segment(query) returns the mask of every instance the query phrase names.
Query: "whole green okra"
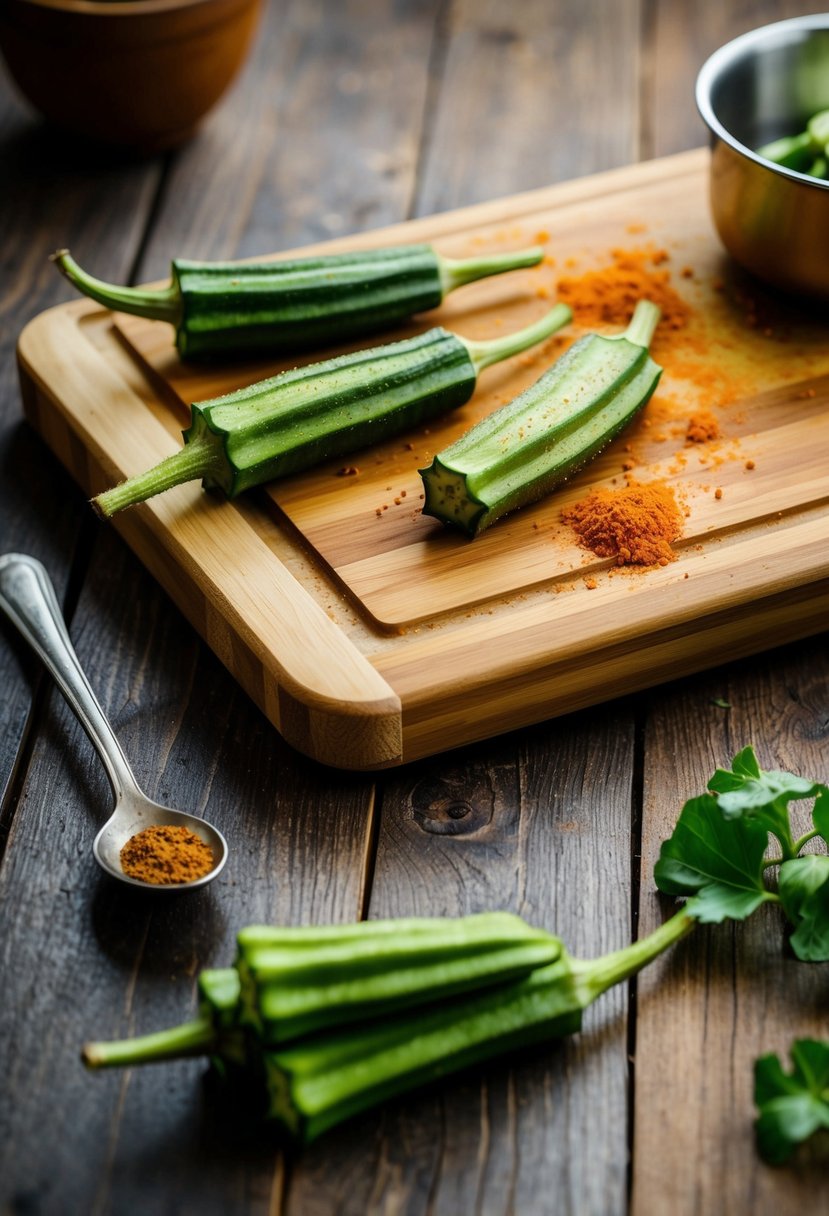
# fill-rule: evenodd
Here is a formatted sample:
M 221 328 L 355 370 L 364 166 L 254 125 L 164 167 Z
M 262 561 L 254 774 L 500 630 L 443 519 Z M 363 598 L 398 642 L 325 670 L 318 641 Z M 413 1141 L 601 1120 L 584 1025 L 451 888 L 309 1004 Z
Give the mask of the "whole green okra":
M 386 329 L 414 315 L 437 308 L 448 293 L 477 279 L 539 264 L 544 253 L 540 247 L 464 260 L 448 259 L 426 243 L 264 262 L 202 262 L 174 259 L 170 285 L 162 289 L 124 287 L 103 282 L 84 271 L 65 249 L 52 255 L 60 271 L 81 293 L 114 310 L 173 324 L 177 349 L 184 359 L 200 360 L 318 349 Z

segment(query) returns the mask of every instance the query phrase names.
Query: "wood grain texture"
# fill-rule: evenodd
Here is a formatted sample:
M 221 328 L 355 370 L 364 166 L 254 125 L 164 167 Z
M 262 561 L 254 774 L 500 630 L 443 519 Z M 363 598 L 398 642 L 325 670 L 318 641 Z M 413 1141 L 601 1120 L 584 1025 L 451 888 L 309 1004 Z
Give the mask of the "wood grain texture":
M 814 5 L 807 0 L 784 0 L 771 4 L 758 0 L 744 0 L 739 4 L 724 4 L 711 0 L 685 5 L 663 0 L 646 0 L 647 19 L 643 27 L 644 37 L 642 55 L 642 139 L 640 153 L 641 158 L 658 157 L 697 146 L 708 139 L 707 130 L 689 99 L 693 98 L 696 76 L 706 59 L 720 46 L 743 33 L 770 23 L 815 12 Z
M 505 907 L 560 935 L 574 953 L 585 957 L 616 948 L 628 940 L 629 807 L 633 742 L 632 719 L 624 703 L 610 711 L 601 710 L 447 758 L 414 766 L 386 779 L 369 915 L 373 917 L 464 914 Z M 627 1146 L 626 994 L 622 987 L 609 994 L 586 1018 L 584 1031 L 576 1040 L 531 1052 L 513 1065 L 497 1063 L 428 1094 L 411 1096 L 312 1147 L 292 1174 L 288 1212 L 341 1211 L 451 1214 L 460 1211 L 604 1214 L 623 1210 Z M 601 847 L 597 847 L 596 806 L 601 805 Z M 594 1150 L 585 1156 L 579 1148 L 588 1138 Z
M 829 1203 L 826 1174 L 816 1159 L 802 1169 L 771 1169 L 758 1163 L 753 1140 L 753 1061 L 771 1050 L 785 1058 L 795 1037 L 825 1037 L 829 964 L 802 964 L 787 950 L 783 918 L 774 906 L 760 911 L 743 924 L 702 927 L 640 977 L 637 1022 L 634 1186 L 632 1212 L 646 1216 L 668 1209 L 678 1215 L 822 1211 Z M 824 651 L 803 644 L 699 677 L 652 699 L 646 739 L 640 935 L 654 927 L 669 912 L 670 901 L 655 895 L 652 872 L 661 841 L 669 836 L 684 799 L 703 791 L 711 774 L 748 743 L 754 744 L 762 767 L 788 770 L 823 781 L 827 778 L 827 671 Z M 729 703 L 727 710 L 715 704 L 716 698 Z
M 158 164 L 123 166 L 92 160 L 86 153 L 72 155 L 56 137 L 43 128 L 16 98 L 5 76 L 0 76 L 0 218 L 0 429 L 0 552 L 22 549 L 39 557 L 49 568 L 61 592 L 65 591 L 84 513 L 82 498 L 43 443 L 21 419 L 20 396 L 14 353 L 19 330 L 32 316 L 67 297 L 66 285 L 48 261 L 55 248 L 70 243 L 89 257 L 93 247 L 98 264 L 116 278 L 127 278 L 158 180 Z M 19 645 L 0 647 L 0 834 L 8 827 L 16 793 L 11 783 L 25 738 L 36 671 Z M 56 176 L 61 178 L 61 205 L 55 208 L 52 190 Z M 123 223 L 116 217 L 130 215 Z
M 409 213 L 423 124 L 437 1 L 349 0 L 333 8 L 323 0 L 289 0 L 266 7 L 265 25 L 250 64 L 231 97 L 195 142 L 183 150 L 168 175 L 161 213 L 146 245 L 141 270 L 144 279 L 166 276 L 172 256 L 207 258 L 252 257 L 399 221 Z
M 638 982 L 638 990 L 607 995 L 584 1036 L 531 1058 L 506 1062 L 353 1121 L 292 1163 L 267 1136 L 254 1137 L 203 1083 L 199 1063 L 90 1077 L 77 1065 L 78 1044 L 90 1034 L 137 1033 L 190 1016 L 196 970 L 230 961 L 234 930 L 255 920 L 303 923 L 410 910 L 461 911 L 499 901 L 556 930 L 584 956 L 624 943 L 634 932 L 630 903 L 641 904 L 640 933 L 668 912 L 653 896 L 652 859 L 683 798 L 752 735 L 765 761 L 826 777 L 826 635 L 648 694 L 503 736 L 518 723 L 514 699 L 492 716 L 498 740 L 369 778 L 326 771 L 291 751 L 112 530 L 90 528 L 75 559 L 82 498 L 20 417 L 12 345 L 26 318 L 71 294 L 44 261 L 52 247 L 66 242 L 95 273 L 121 281 L 165 277 L 171 254 L 207 257 L 253 256 L 331 237 L 371 246 L 383 231 L 351 232 L 515 192 L 704 141 L 689 91 L 698 65 L 716 42 L 809 6 L 757 0 L 726 7 L 718 0 L 494 5 L 413 0 L 272 3 L 246 72 L 189 146 L 159 165 L 109 164 L 49 140 L 0 85 L 2 401 L 14 422 L 1 441 L 0 532 L 42 557 L 68 595 L 72 633 L 141 780 L 162 799 L 203 812 L 226 830 L 234 855 L 221 887 L 164 906 L 125 897 L 95 872 L 87 846 L 110 798 L 97 761 L 58 696 L 48 690 L 20 746 L 36 666 L 7 629 L 0 629 L 0 776 L 13 773 L 14 829 L 0 867 L 0 1070 L 0 1207 L 14 1216 L 162 1212 L 174 1216 L 329 1216 L 333 1213 L 627 1213 L 626 1141 L 633 1141 L 633 1212 L 795 1216 L 827 1206 L 823 1176 L 765 1171 L 751 1150 L 750 1057 L 812 1027 L 825 1036 L 825 970 L 795 966 L 782 953 L 779 925 L 771 916 L 732 934 L 698 933 Z M 320 573 L 280 515 L 240 501 L 239 514 L 259 521 L 260 538 L 382 675 L 396 637 L 370 629 L 341 585 Z M 462 717 L 464 684 L 475 677 L 475 651 L 499 643 L 482 611 L 444 712 Z M 786 612 L 822 628 L 819 606 L 804 601 L 781 532 L 773 576 L 788 578 Z M 409 711 L 430 747 L 440 745 L 441 717 L 425 702 Z M 590 178 L 560 186 L 560 204 L 592 213 Z M 123 345 L 121 367 L 128 390 L 152 401 L 145 375 Z M 732 658 L 735 607 L 707 627 Z M 173 440 L 182 421 L 167 399 L 152 415 Z M 441 216 L 441 240 L 463 242 L 466 219 Z M 757 392 L 772 344 L 753 334 Z M 82 444 L 55 435 L 72 467 L 86 462 Z M 668 634 L 647 657 L 672 676 Z M 395 233 L 416 240 L 434 231 L 431 216 Z M 618 658 L 610 638 L 596 660 L 612 678 Z M 640 785 L 645 782 L 644 849 L 639 849 Z M 740 507 L 734 482 L 720 507 Z M 639 166 L 643 186 L 661 171 Z M 536 604 L 521 603 L 529 631 Z
M 434 112 L 418 187 L 416 214 L 426 214 L 538 187 L 631 162 L 637 157 L 639 6 L 638 0 L 616 0 L 611 21 L 604 0 L 590 0 L 580 5 L 553 5 L 537 0 L 506 6 L 494 0 L 458 0 L 448 5 L 443 42 L 439 52 L 442 71 L 434 83 L 432 101 Z M 601 87 L 597 87 L 596 62 L 603 62 Z
M 370 828 L 371 790 L 296 761 L 174 611 L 146 574 L 137 586 L 128 553 L 112 534 L 104 539 L 78 609 L 74 638 L 79 655 L 143 786 L 158 800 L 203 814 L 223 830 L 231 847 L 229 863 L 218 884 L 191 898 L 132 896 L 99 874 L 91 855 L 91 839 L 111 800 L 98 761 L 57 694 L 52 696 L 45 732 L 39 739 L 0 877 L 1 970 L 8 979 L 0 1038 L 6 1092 L 15 1096 L 0 1113 L 3 1195 L 13 1212 L 28 1199 L 44 1211 L 119 1211 L 131 1196 L 147 1195 L 148 1158 L 170 1211 L 196 1194 L 203 1210 L 226 1212 L 248 1188 L 255 1209 L 266 1213 L 276 1150 L 266 1143 L 246 1147 L 219 1118 L 200 1117 L 202 1062 L 183 1063 L 166 1074 L 154 1070 L 91 1077 L 77 1063 L 80 1044 L 89 1037 L 115 1037 L 174 1024 L 193 1016 L 195 975 L 200 967 L 232 962 L 235 932 L 243 923 L 354 920 L 363 904 L 363 865 Z M 60 1101 L 44 1101 L 52 1077 L 63 1077 Z

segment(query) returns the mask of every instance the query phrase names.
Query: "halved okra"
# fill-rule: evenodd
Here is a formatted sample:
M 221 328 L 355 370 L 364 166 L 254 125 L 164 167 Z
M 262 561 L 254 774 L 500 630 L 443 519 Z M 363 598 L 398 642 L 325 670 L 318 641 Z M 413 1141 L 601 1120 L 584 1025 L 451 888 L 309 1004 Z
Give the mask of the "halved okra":
M 233 497 L 251 487 L 307 468 L 318 462 L 371 445 L 465 403 L 472 396 L 480 371 L 547 338 L 571 319 L 571 309 L 559 303 L 542 318 L 522 330 L 487 341 L 469 341 L 438 327 L 412 338 L 296 368 L 221 397 L 192 405 L 192 424 L 184 433 L 185 446 L 152 468 L 95 497 L 92 504 L 105 517 L 175 486 L 201 477 L 205 486 Z
M 610 336 L 590 334 L 577 341 L 541 378 L 514 400 L 489 415 L 435 457 L 430 467 L 420 470 L 425 492 L 424 512 L 475 537 L 507 513 L 541 499 L 601 451 L 616 436 L 651 397 L 662 372 L 646 350 L 661 313 L 655 305 L 645 299 L 638 304 L 628 328 L 622 334 Z

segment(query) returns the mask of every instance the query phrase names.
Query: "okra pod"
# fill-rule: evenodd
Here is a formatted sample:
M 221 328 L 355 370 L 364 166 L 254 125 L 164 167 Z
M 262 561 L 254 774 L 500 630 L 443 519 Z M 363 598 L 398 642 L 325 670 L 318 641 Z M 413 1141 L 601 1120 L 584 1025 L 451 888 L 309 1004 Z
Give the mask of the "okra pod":
M 434 458 L 430 467 L 420 470 L 425 490 L 424 513 L 462 530 L 474 537 L 508 512 L 541 499 L 606 446 L 650 398 L 662 373 L 646 350 L 661 313 L 650 301 L 640 301 L 625 333 L 613 336 L 587 335 L 575 343 L 537 382 L 509 403 L 489 415 Z
M 491 975 L 474 990 L 452 996 L 436 989 L 427 1004 L 361 1018 L 360 1024 L 319 1029 L 279 1048 L 270 1047 L 245 1020 L 243 988 L 246 980 L 239 970 L 202 973 L 202 1017 L 184 1026 L 124 1042 L 87 1044 L 82 1056 L 89 1067 L 129 1066 L 201 1052 L 210 1055 L 228 1077 L 241 1079 L 256 1111 L 264 1111 L 299 1142 L 307 1142 L 348 1117 L 385 1100 L 501 1054 L 551 1040 L 579 1030 L 583 1010 L 606 990 L 630 977 L 689 932 L 695 922 L 684 908 L 643 940 L 594 960 L 574 960 L 556 938 L 546 938 L 553 945 L 554 959 L 519 978 L 505 973 L 496 983 Z M 434 931 L 453 934 L 452 921 L 436 920 L 430 927 L 413 921 L 380 922 L 357 933 L 357 926 L 309 931 L 303 944 L 302 931 L 252 929 L 248 942 L 255 948 L 270 949 L 269 941 L 281 940 L 285 952 L 309 953 L 311 971 L 315 951 L 371 939 L 386 953 L 386 970 L 396 969 L 393 951 L 385 950 L 398 928 L 402 939 L 411 935 L 431 940 L 426 954 L 435 954 Z M 491 931 L 522 932 L 502 918 L 500 924 L 480 918 L 471 936 Z M 528 938 L 548 936 L 524 926 Z M 454 924 L 461 926 L 476 919 L 466 918 Z
M 174 259 L 170 285 L 163 289 L 131 288 L 106 283 L 84 272 L 66 249 L 53 254 L 53 259 L 66 278 L 82 293 L 111 309 L 173 324 L 178 352 L 185 358 L 199 359 L 316 349 L 380 331 L 414 315 L 438 307 L 449 292 L 462 285 L 484 277 L 538 264 L 544 255 L 540 247 L 458 261 L 441 255 L 429 245 L 419 244 L 262 263 L 208 263 Z
M 437 1003 L 421 1010 L 365 1027 L 311 1038 L 279 1051 L 263 1052 L 262 1063 L 269 1100 L 267 1115 L 281 1124 L 291 1137 L 307 1143 L 342 1120 L 381 1102 L 498 1055 L 570 1034 L 580 1030 L 583 1005 L 568 959 L 564 958 L 517 981 L 454 1001 Z
M 248 928 L 238 935 L 237 969 L 240 977 L 243 1020 L 255 1028 L 263 1044 L 276 1044 L 323 1028 L 371 1018 L 522 975 L 559 957 L 560 942 L 509 913 L 489 913 L 453 920 L 436 918 L 367 922 L 328 929 L 294 929 Z
M 487 341 L 466 340 L 438 327 L 413 338 L 348 354 L 288 371 L 232 393 L 191 406 L 191 425 L 184 433 L 185 446 L 147 472 L 134 477 L 93 499 L 96 509 L 105 517 L 178 484 L 201 478 L 205 487 L 232 497 L 253 486 L 308 468 L 317 462 L 367 446 L 463 404 L 472 396 L 480 371 L 547 338 L 571 319 L 571 309 L 560 303 L 538 321 L 517 332 Z

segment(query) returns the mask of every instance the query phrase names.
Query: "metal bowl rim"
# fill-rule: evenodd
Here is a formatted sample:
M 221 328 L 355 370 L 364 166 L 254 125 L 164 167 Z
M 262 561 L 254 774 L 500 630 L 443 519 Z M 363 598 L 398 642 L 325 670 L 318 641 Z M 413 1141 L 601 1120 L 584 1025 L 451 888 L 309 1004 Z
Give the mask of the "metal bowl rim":
M 763 157 L 737 140 L 717 118 L 710 100 L 712 85 L 722 72 L 741 52 L 768 43 L 774 46 L 777 34 L 816 31 L 829 32 L 829 13 L 819 13 L 783 20 L 746 32 L 720 47 L 707 59 L 698 73 L 695 89 L 695 99 L 701 117 L 712 132 L 739 154 L 777 175 L 818 190 L 829 191 L 829 182 L 776 164 Z

